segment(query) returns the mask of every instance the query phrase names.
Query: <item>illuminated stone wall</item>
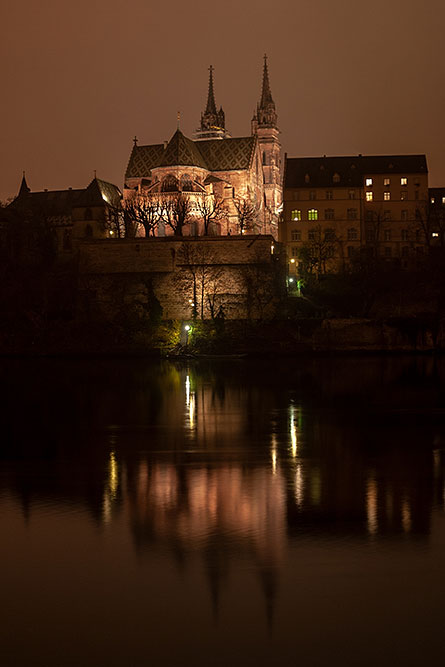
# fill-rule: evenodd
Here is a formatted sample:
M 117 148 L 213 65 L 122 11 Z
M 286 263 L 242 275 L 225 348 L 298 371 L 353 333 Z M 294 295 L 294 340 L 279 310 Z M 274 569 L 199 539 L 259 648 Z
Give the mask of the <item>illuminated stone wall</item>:
M 284 288 L 284 254 L 271 236 L 234 236 L 230 237 L 173 237 L 84 241 L 79 248 L 80 288 L 106 316 L 113 316 L 121 307 L 145 307 L 152 291 L 162 306 L 164 319 L 188 319 L 192 317 L 195 299 L 198 317 L 210 318 L 212 304 L 215 313 L 223 306 L 224 317 L 231 319 L 246 318 L 269 318 L 274 316 L 279 308 L 281 295 Z M 195 274 L 196 289 L 192 288 Z

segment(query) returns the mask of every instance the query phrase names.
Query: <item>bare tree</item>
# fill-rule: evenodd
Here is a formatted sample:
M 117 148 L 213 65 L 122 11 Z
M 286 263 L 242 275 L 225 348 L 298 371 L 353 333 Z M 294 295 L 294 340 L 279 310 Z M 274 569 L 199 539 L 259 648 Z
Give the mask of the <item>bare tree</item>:
M 160 203 L 160 218 L 166 225 L 172 229 L 174 235 L 183 236 L 183 227 L 191 222 L 193 206 L 189 197 L 181 192 L 178 192 L 162 199 Z
M 426 200 L 418 202 L 415 212 L 415 228 L 416 238 L 422 236 L 429 252 L 434 238 L 437 242 L 443 248 L 445 245 L 445 220 L 443 211 L 441 207 L 434 207 Z
M 204 227 L 204 235 L 208 235 L 210 226 L 213 223 L 217 223 L 224 219 L 227 215 L 227 208 L 223 199 L 214 195 L 205 195 L 203 199 L 198 200 L 196 204 L 196 209 L 200 218 L 202 219 Z
M 318 281 L 321 276 L 327 272 L 327 264 L 335 255 L 335 251 L 341 241 L 335 234 L 334 230 L 322 230 L 321 226 L 313 228 L 310 232 L 310 239 L 300 247 L 298 252 L 301 265 L 302 274 L 307 277 L 315 275 Z
M 241 234 L 254 229 L 257 221 L 258 209 L 257 205 L 252 201 L 250 197 L 236 197 L 233 201 L 237 214 L 240 234 Z
M 177 263 L 183 267 L 184 271 L 179 275 L 178 279 L 187 285 L 191 284 L 192 292 L 192 309 L 194 320 L 200 315 L 201 319 L 204 319 L 207 303 L 212 318 L 215 318 L 215 312 L 218 299 L 222 294 L 221 289 L 223 285 L 223 267 L 216 262 L 216 256 L 212 249 L 206 245 L 206 243 L 194 241 L 183 244 L 178 254 Z
M 126 229 L 129 231 L 134 231 L 133 236 L 137 235 L 139 229 L 142 227 L 146 237 L 155 236 L 156 229 L 161 215 L 161 205 L 158 199 L 147 197 L 139 197 L 135 196 L 128 199 L 124 200 L 123 206 L 124 212 L 124 218 L 126 222 Z

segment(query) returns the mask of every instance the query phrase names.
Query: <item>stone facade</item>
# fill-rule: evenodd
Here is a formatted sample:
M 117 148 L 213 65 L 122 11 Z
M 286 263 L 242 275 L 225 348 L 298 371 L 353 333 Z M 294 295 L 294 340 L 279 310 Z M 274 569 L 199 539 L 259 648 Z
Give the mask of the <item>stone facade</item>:
M 281 148 L 276 112 L 270 88 L 267 60 L 265 60 L 263 76 L 262 95 L 253 119 L 251 136 L 232 138 L 225 127 L 225 116 L 222 108 L 217 110 L 214 97 L 213 68 L 210 68 L 209 89 L 206 109 L 201 116 L 201 123 L 192 140 L 188 138 L 178 129 L 169 141 L 162 144 L 139 146 L 135 140 L 125 175 L 124 200 L 137 200 L 164 201 L 182 193 L 193 202 L 194 208 L 190 223 L 183 230 L 183 235 L 202 235 L 205 231 L 199 212 L 199 202 L 223 201 L 226 213 L 212 225 L 212 233 L 216 235 L 235 235 L 246 231 L 263 234 L 270 234 L 277 238 L 278 230 L 278 220 L 282 205 Z M 240 200 L 250 202 L 255 212 L 248 230 L 243 230 L 240 221 L 239 205 Z M 174 232 L 160 220 L 155 235 L 170 235 Z
M 149 309 L 153 295 L 163 308 L 163 319 L 190 319 L 194 316 L 205 319 L 221 314 L 228 319 L 273 317 L 279 308 L 284 282 L 285 261 L 281 246 L 270 236 L 246 236 L 233 237 L 203 237 L 198 239 L 177 237 L 122 239 L 106 243 L 102 241 L 83 241 L 79 247 L 79 267 L 80 285 L 84 300 L 89 302 L 89 307 L 100 310 L 106 317 L 113 317 L 121 307 L 139 307 Z

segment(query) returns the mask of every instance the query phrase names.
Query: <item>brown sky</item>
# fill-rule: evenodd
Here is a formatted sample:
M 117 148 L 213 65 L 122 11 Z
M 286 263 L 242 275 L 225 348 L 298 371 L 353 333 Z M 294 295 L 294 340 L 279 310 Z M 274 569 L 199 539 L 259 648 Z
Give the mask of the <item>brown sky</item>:
M 224 107 L 227 127 L 234 137 L 250 134 L 250 119 L 260 91 L 263 52 L 268 52 L 272 91 L 277 106 L 284 150 L 291 156 L 403 153 L 427 153 L 431 186 L 445 186 L 445 61 L 443 48 L 444 0 L 242 0 L 174 2 L 98 0 L 0 0 L 0 67 L 3 98 L 0 108 L 0 199 L 16 194 L 23 169 L 32 190 L 87 186 L 96 168 L 98 176 L 122 186 L 124 173 L 135 133 L 141 143 L 157 143 L 169 138 L 175 130 L 177 109 L 181 110 L 181 130 L 190 137 L 196 127 L 206 100 L 208 64 L 215 65 L 216 102 Z

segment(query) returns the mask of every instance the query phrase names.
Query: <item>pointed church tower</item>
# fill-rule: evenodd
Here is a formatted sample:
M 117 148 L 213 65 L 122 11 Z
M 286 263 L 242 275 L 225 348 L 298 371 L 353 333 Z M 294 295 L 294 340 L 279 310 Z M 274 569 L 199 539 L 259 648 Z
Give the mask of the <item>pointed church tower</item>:
M 18 195 L 18 197 L 27 195 L 31 191 L 27 184 L 26 177 L 25 178 L 25 173 L 23 170 L 23 174 L 21 184 Z
M 205 112 L 201 114 L 201 119 L 200 128 L 196 131 L 194 136 L 195 140 L 212 139 L 220 139 L 229 138 L 230 136 L 225 128 L 225 115 L 221 106 L 218 111 L 215 103 L 213 77 L 213 66 L 209 66 L 209 79 L 207 105 Z
M 282 169 L 281 146 L 279 138 L 280 133 L 277 124 L 277 116 L 275 104 L 271 92 L 268 69 L 267 54 L 264 58 L 263 76 L 261 98 L 252 120 L 252 134 L 257 136 L 260 150 L 263 172 L 266 205 L 269 213 L 273 218 L 273 224 L 277 223 L 282 201 Z

